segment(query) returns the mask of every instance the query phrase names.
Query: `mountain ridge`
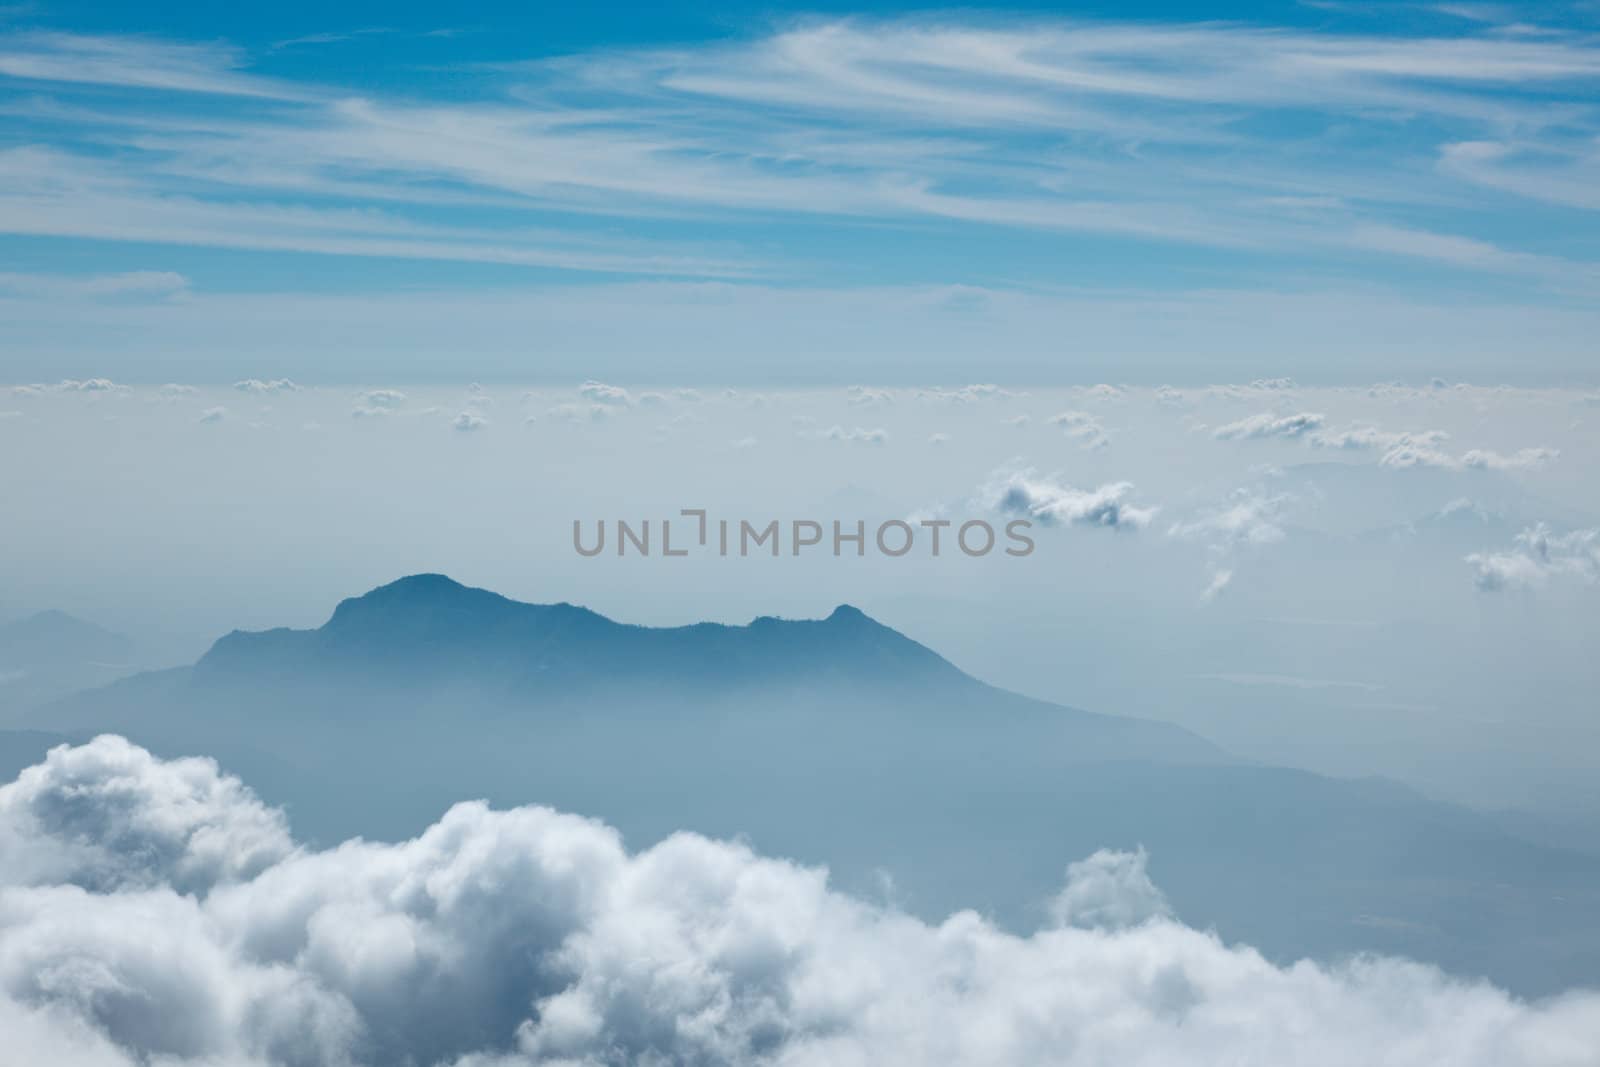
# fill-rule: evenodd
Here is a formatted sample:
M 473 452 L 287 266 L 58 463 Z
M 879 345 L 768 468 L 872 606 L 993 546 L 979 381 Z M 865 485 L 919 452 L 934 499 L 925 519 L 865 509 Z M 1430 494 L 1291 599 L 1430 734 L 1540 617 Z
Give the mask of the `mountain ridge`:
M 981 684 L 930 649 L 844 603 L 822 619 L 786 619 L 764 614 L 743 625 L 702 622 L 662 628 L 623 623 L 572 603 L 532 604 L 460 583 L 439 573 L 409 575 L 339 603 L 326 623 L 314 629 L 235 630 L 217 640 L 194 666 L 202 680 L 229 672 L 276 673 L 311 666 L 365 670 L 377 665 L 403 678 L 445 665 L 459 671 L 502 670 L 512 685 L 601 673 L 612 680 L 650 677 L 751 680 L 822 677 L 899 684 Z

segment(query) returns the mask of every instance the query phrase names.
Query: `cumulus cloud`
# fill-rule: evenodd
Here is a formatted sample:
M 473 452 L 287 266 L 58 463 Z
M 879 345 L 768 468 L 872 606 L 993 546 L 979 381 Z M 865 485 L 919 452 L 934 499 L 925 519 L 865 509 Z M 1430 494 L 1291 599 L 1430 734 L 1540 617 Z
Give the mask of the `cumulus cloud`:
M 1207 540 L 1219 548 L 1242 545 L 1263 545 L 1279 542 L 1284 536 L 1280 515 L 1287 496 L 1280 494 L 1267 494 L 1247 489 L 1240 489 L 1235 491 L 1223 505 L 1204 511 L 1192 518 L 1172 525 L 1168 531 L 1171 536 L 1187 539 Z
M 351 416 L 358 419 L 383 417 L 400 410 L 408 399 L 405 393 L 391 389 L 369 389 L 356 393 L 355 404 L 351 412 Z
M 1075 410 L 1063 412 L 1051 417 L 1048 421 L 1053 425 L 1060 426 L 1067 437 L 1078 442 L 1085 449 L 1096 449 L 1109 444 L 1109 439 L 1099 418 L 1089 413 Z
M 1291 439 L 1298 438 L 1321 427 L 1325 420 L 1325 415 L 1309 412 L 1302 412 L 1288 415 L 1277 415 L 1270 413 L 1262 413 L 1244 418 L 1217 428 L 1213 433 L 1217 439 L 1234 440 L 1280 438 Z
M 591 404 L 561 403 L 553 406 L 546 411 L 546 416 L 576 422 L 588 421 L 593 422 L 601 422 L 611 417 L 613 407 L 603 404 Z
M 1385 454 L 1380 461 L 1381 465 L 1397 469 L 1432 467 L 1454 470 L 1516 471 L 1541 468 L 1559 456 L 1559 450 L 1545 447 L 1525 448 L 1509 455 L 1482 449 L 1474 449 L 1457 456 L 1436 448 L 1410 443 L 1399 445 Z
M 368 389 L 357 394 L 357 403 L 363 407 L 391 409 L 397 408 L 404 404 L 407 398 L 405 393 L 392 389 Z
M 456 415 L 452 423 L 453 428 L 458 432 L 467 433 L 475 432 L 486 428 L 489 424 L 489 419 L 478 413 L 467 411 L 463 411 Z
M 257 394 L 263 394 L 299 391 L 301 387 L 291 380 L 286 378 L 267 380 L 255 379 L 251 378 L 235 382 L 233 387 L 242 392 Z
M 200 415 L 197 421 L 201 423 L 214 423 L 219 422 L 227 418 L 229 414 L 228 409 L 223 406 L 214 406 L 205 409 Z
M 685 832 L 635 854 L 604 824 L 536 807 L 496 812 L 477 802 L 457 805 L 418 838 L 393 845 L 355 840 L 322 852 L 290 847 L 270 811 L 204 760 L 166 764 L 118 740 L 101 739 L 82 749 L 61 749 L 0 793 L 0 831 L 42 854 L 71 856 L 53 867 L 0 865 L 0 1021 L 9 1054 L 54 1067 L 222 1064 L 531 1067 L 535 1064 L 1058 1064 L 1413 1065 L 1578 1067 L 1600 1046 L 1600 996 L 1585 992 L 1528 1004 L 1481 982 L 1455 981 L 1433 968 L 1383 957 L 1281 967 L 1174 919 L 1138 853 L 1100 852 L 1069 868 L 1049 924 L 1027 937 L 1006 933 L 969 911 L 934 925 L 830 889 L 825 874 Z
M 1372 425 L 1353 425 L 1337 430 L 1320 428 L 1324 416 L 1308 413 L 1284 417 L 1258 415 L 1223 426 L 1215 431 L 1215 437 L 1226 439 L 1277 437 L 1302 438 L 1315 447 L 1349 451 L 1365 450 L 1382 452 L 1378 465 L 1394 469 L 1429 467 L 1453 470 L 1483 470 L 1506 471 L 1537 469 L 1558 457 L 1559 450 L 1545 447 L 1525 448 L 1509 455 L 1486 449 L 1472 449 L 1457 455 L 1443 448 L 1450 435 L 1439 430 L 1391 431 Z
M 0 869 L 7 886 L 37 886 L 65 883 L 96 891 L 172 886 L 182 892 L 201 892 L 222 881 L 254 875 L 293 852 L 283 814 L 260 803 L 238 780 L 221 775 L 215 762 L 205 758 L 162 760 L 118 737 L 105 736 L 83 746 L 54 748 L 43 763 L 24 770 L 16 780 L 0 788 Z
M 607 384 L 592 379 L 587 380 L 578 387 L 579 394 L 593 403 L 622 407 L 630 405 L 632 401 L 628 390 L 622 387 Z
M 1546 524 L 1539 523 L 1518 533 L 1513 548 L 1508 551 L 1470 554 L 1465 560 L 1474 567 L 1475 583 L 1482 591 L 1492 592 L 1515 588 L 1530 588 L 1540 586 L 1553 579 L 1571 579 L 1590 584 L 1600 581 L 1600 528 L 1581 529 L 1554 535 Z
M 1228 401 L 1255 402 L 1280 396 L 1297 388 L 1297 384 L 1293 379 L 1285 377 L 1259 378 L 1247 383 L 1228 383 L 1209 386 L 1205 391 L 1209 397 Z
M 999 472 L 981 492 L 980 497 L 985 509 L 1025 516 L 1045 524 L 1100 526 L 1118 529 L 1137 529 L 1146 527 L 1153 519 L 1159 508 L 1137 506 L 1127 501 L 1134 488 L 1131 482 L 1108 483 L 1091 490 L 1084 490 L 1039 476 L 1031 469 Z
M 892 404 L 894 400 L 893 393 L 887 390 L 857 385 L 848 386 L 846 392 L 850 404 L 860 406 L 884 406 Z
M 932 388 L 919 390 L 916 395 L 920 399 L 962 404 L 1020 396 L 1024 394 L 1003 388 L 994 384 L 974 384 L 956 388 Z
M 1142 848 L 1135 852 L 1099 850 L 1086 859 L 1068 865 L 1066 886 L 1051 903 L 1050 913 L 1056 925 L 1115 930 L 1127 929 L 1157 918 L 1171 917 L 1172 912 L 1163 894 L 1147 875 L 1147 853 Z
M 1508 456 L 1489 450 L 1470 450 L 1461 456 L 1461 465 L 1469 469 L 1506 470 L 1537 469 L 1559 457 L 1559 450 L 1546 447 L 1523 448 Z
M 828 440 L 878 446 L 886 444 L 888 439 L 888 431 L 882 428 L 844 427 L 837 424 L 822 432 L 819 436 Z
M 1312 433 L 1307 438 L 1313 446 L 1343 450 L 1370 450 L 1381 449 L 1388 452 L 1401 447 L 1425 450 L 1435 450 L 1449 435 L 1441 431 L 1386 431 L 1374 426 L 1350 426 L 1337 431 L 1323 430 Z

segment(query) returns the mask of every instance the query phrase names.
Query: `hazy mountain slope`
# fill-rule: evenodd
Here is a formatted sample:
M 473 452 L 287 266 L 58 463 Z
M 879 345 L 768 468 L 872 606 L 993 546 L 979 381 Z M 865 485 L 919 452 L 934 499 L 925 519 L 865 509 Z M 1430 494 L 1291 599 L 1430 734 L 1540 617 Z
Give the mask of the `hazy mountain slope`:
M 1037 923 L 1068 862 L 1101 847 L 1149 847 L 1152 867 L 1183 917 L 1283 957 L 1372 949 L 1405 953 L 1532 991 L 1600 980 L 1600 859 L 1524 842 L 1469 811 L 1431 802 L 1402 787 L 1236 763 L 1199 738 L 1166 724 L 1093 714 L 1019 697 L 971 679 L 928 649 L 846 607 L 817 621 L 758 620 L 747 626 L 633 627 L 570 605 L 525 605 L 436 576 L 414 576 L 344 602 L 319 630 L 228 634 L 194 668 L 138 676 L 50 707 L 40 722 L 57 731 L 116 730 L 167 754 L 209 752 L 290 809 L 300 830 L 317 839 L 411 834 L 455 800 L 482 795 L 500 804 L 542 802 L 607 818 L 642 843 L 683 828 L 750 837 L 762 850 L 830 864 L 839 880 L 863 887 L 887 872 L 900 900 L 928 916 L 975 905 L 1020 928 Z
M 46 611 L 0 625 L 0 722 L 12 721 L 26 710 L 75 691 L 97 687 L 137 669 L 132 661 L 133 643 L 124 636 L 58 611 Z

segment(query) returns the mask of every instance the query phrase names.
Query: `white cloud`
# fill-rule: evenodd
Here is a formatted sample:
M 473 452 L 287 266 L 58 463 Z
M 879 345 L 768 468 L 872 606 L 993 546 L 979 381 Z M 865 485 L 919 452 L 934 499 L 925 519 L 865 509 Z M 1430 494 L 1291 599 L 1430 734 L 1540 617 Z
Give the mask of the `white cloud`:
M 53 388 L 65 392 L 112 392 L 127 388 L 103 377 L 80 380 L 67 379 L 61 381 Z
M 629 406 L 632 402 L 629 392 L 625 388 L 611 385 L 593 380 L 587 380 L 578 387 L 579 394 L 593 403 L 622 407 Z
M 835 425 L 815 436 L 828 440 L 877 446 L 886 444 L 889 436 L 887 430 L 880 428 L 846 427 Z
M 358 406 L 370 408 L 394 409 L 403 405 L 408 398 L 405 393 L 392 389 L 370 389 L 358 393 L 356 398 Z
M 1047 525 L 1056 524 L 1099 526 L 1117 529 L 1139 529 L 1148 525 L 1159 509 L 1133 505 L 1127 499 L 1135 487 L 1129 482 L 1108 483 L 1091 490 L 1084 490 L 1039 476 L 1031 469 L 998 472 L 980 493 L 980 501 L 985 509 L 1026 516 Z
M 1453 470 L 1471 469 L 1476 470 L 1509 471 L 1539 469 L 1559 456 L 1559 450 L 1545 447 L 1524 448 L 1508 455 L 1489 450 L 1474 449 L 1457 456 L 1427 445 L 1406 443 L 1398 445 L 1384 454 L 1380 461 L 1383 466 L 1401 469 L 1415 467 L 1435 467 Z
M 94 299 L 139 296 L 169 298 L 183 294 L 188 288 L 188 281 L 183 275 L 165 271 L 133 271 L 114 274 L 80 276 L 0 273 L 0 291 L 22 296 L 74 299 Z
M 173 886 L 182 892 L 204 891 L 221 880 L 247 877 L 288 856 L 293 851 L 283 814 L 262 804 L 236 779 L 221 776 L 214 761 L 203 759 L 161 760 L 119 738 L 107 736 L 86 745 L 53 749 L 45 762 L 28 769 L 0 791 L 0 881 L 9 886 L 41 886 L 64 882 L 97 891 Z
M 469 433 L 485 429 L 489 424 L 488 418 L 478 413 L 469 411 L 462 411 L 456 415 L 451 424 L 456 432 Z
M 235 382 L 233 387 L 237 390 L 248 393 L 263 394 L 300 391 L 300 387 L 294 382 L 286 378 L 264 380 L 251 378 Z
M 1506 589 L 1539 587 L 1552 579 L 1574 579 L 1590 585 L 1600 582 L 1600 528 L 1580 529 L 1555 535 L 1545 523 L 1539 523 L 1520 532 L 1515 539 L 1515 547 L 1508 551 L 1470 554 L 1465 560 L 1474 567 L 1476 585 L 1482 590 L 1492 592 Z
M 1201 591 L 1201 602 L 1210 602 L 1220 595 L 1231 583 L 1234 572 L 1230 569 L 1215 569 L 1207 586 Z
M 204 423 L 214 423 L 219 422 L 227 418 L 229 414 L 228 408 L 222 406 L 212 406 L 204 410 L 199 416 L 197 421 Z
M 745 847 L 682 833 L 631 855 L 612 828 L 538 807 L 496 812 L 477 802 L 458 805 L 419 837 L 393 845 L 355 840 L 324 852 L 291 848 L 276 817 L 208 763 L 164 764 L 115 739 L 63 751 L 0 792 L 0 839 L 38 855 L 72 857 L 52 868 L 0 864 L 0 1022 L 11 1054 L 53 1067 L 371 1065 L 409 1063 L 472 1067 L 621 1063 L 749 1063 L 799 1067 L 882 1064 L 1234 1065 L 1241 1067 L 1450 1064 L 1454 1067 L 1580 1067 L 1600 1043 L 1600 995 L 1581 992 L 1533 1004 L 1418 964 L 1384 958 L 1280 966 L 1173 919 L 1138 854 L 1102 852 L 1070 867 L 1050 925 L 1026 937 L 1002 932 L 971 911 L 934 924 L 830 890 L 824 872 L 761 857 Z
M 969 404 L 983 401 L 1004 399 L 1024 395 L 993 384 L 972 384 L 962 387 L 949 389 L 937 387 L 919 390 L 916 395 L 920 399 L 961 404 Z
M 1106 446 L 1109 442 L 1109 438 L 1100 419 L 1092 414 L 1080 411 L 1065 411 L 1049 418 L 1049 422 L 1062 428 L 1066 436 L 1076 441 L 1085 449 L 1096 449 Z
M 1057 926 L 1091 929 L 1124 930 L 1160 918 L 1171 918 L 1172 911 L 1165 897 L 1149 878 L 1147 871 L 1147 855 L 1142 848 L 1134 853 L 1102 849 L 1067 867 L 1067 884 L 1051 903 L 1050 916 Z
M 1319 430 L 1309 435 L 1308 439 L 1314 446 L 1344 450 L 1364 450 L 1381 449 L 1387 453 L 1399 448 L 1433 451 L 1449 436 L 1441 431 L 1385 431 L 1370 425 L 1348 427 L 1339 431 Z
M 1175 537 L 1210 541 L 1217 547 L 1272 544 L 1284 539 L 1281 511 L 1288 498 L 1283 494 L 1272 495 L 1241 488 L 1234 492 L 1226 503 L 1170 527 L 1169 534 Z
M 894 403 L 894 394 L 889 390 L 856 385 L 851 385 L 846 390 L 849 401 L 852 405 L 865 406 L 886 406 Z
M 304 85 L 247 73 L 247 54 L 220 44 L 61 33 L 9 33 L 0 42 L 0 77 L 42 97 L 16 105 L 62 131 L 55 146 L 21 146 L 0 193 L 0 223 L 14 232 L 336 254 L 522 263 L 570 269 L 711 275 L 749 274 L 751 266 L 604 236 L 570 223 L 547 230 L 438 223 L 451 208 L 489 206 L 581 218 L 604 212 L 630 217 L 791 215 L 1019 227 L 1203 244 L 1232 251 L 1315 248 L 1437 260 L 1441 265 L 1522 274 L 1552 285 L 1593 284 L 1594 268 L 1455 232 L 1419 232 L 1400 224 L 1416 202 L 1463 204 L 1449 224 L 1468 231 L 1502 196 L 1472 198 L 1474 186 L 1583 209 L 1593 203 L 1594 117 L 1577 108 L 1551 108 L 1549 96 L 1590 87 L 1600 73 L 1593 39 L 1570 29 L 1521 40 L 1489 28 L 1435 38 L 1214 24 L 922 15 L 895 19 L 802 20 L 765 32 L 669 48 L 612 48 L 505 66 L 506 96 L 469 98 Z M 164 91 L 145 107 L 110 107 L 105 91 L 78 86 Z M 1407 115 L 1416 150 L 1399 159 L 1388 133 L 1396 115 Z M 1316 116 L 1290 139 L 1275 120 L 1287 112 Z M 42 154 L 71 180 L 30 181 Z M 1440 174 L 1411 164 L 1432 151 Z M 358 202 L 365 210 L 308 206 Z
M 1325 416 L 1317 413 L 1303 412 L 1284 416 L 1263 413 L 1241 419 L 1218 428 L 1213 432 L 1216 438 L 1225 440 L 1279 438 L 1298 438 L 1320 427 L 1325 420 Z

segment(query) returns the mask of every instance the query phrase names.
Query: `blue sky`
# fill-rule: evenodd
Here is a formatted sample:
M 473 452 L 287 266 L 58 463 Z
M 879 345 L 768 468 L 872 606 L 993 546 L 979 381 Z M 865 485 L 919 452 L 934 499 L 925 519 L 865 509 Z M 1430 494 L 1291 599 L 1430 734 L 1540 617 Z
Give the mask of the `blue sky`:
M 0 9 L 0 378 L 16 381 L 108 374 L 127 380 L 215 380 L 282 373 L 318 380 L 623 377 L 635 380 L 952 380 L 981 375 L 1022 380 L 1210 380 L 1262 372 L 1333 381 L 1459 373 L 1480 380 L 1593 381 L 1600 237 L 1600 40 L 1595 7 L 1333 3 L 1213 7 L 1202 24 L 1182 5 L 998 11 L 724 6 L 713 16 L 690 4 L 588 9 L 287 4 L 258 8 L 21 5 Z

